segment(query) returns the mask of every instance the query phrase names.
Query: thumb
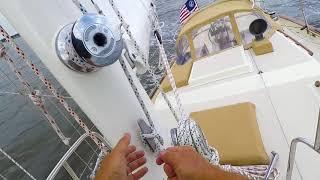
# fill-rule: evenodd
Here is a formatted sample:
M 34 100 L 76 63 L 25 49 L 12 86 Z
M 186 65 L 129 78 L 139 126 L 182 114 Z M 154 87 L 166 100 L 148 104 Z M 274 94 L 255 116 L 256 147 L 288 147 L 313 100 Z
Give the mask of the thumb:
M 120 153 L 124 153 L 124 155 L 127 151 L 128 146 L 130 145 L 131 137 L 129 133 L 126 133 L 119 141 L 115 147 L 114 147 L 113 151 Z

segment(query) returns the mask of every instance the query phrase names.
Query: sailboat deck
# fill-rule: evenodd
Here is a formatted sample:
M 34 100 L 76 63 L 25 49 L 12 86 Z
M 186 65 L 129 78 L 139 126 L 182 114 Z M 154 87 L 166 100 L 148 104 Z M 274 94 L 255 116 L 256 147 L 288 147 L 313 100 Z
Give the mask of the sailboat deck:
M 256 105 L 257 109 L 257 118 L 266 151 L 270 156 L 271 151 L 276 151 L 280 156 L 278 167 L 281 173 L 280 179 L 285 179 L 286 170 L 290 143 L 295 137 L 301 137 L 314 141 L 319 111 L 320 97 L 320 91 L 314 85 L 315 81 L 320 79 L 319 65 L 320 57 L 318 53 L 320 50 L 320 46 L 316 43 L 320 40 L 319 36 L 315 37 L 304 34 L 302 30 L 298 33 L 286 28 L 283 30 L 298 41 L 302 43 L 314 53 L 312 58 L 305 49 L 299 46 L 293 40 L 287 40 L 285 36 L 278 32 L 270 39 L 274 45 L 275 53 L 259 56 L 255 56 L 251 50 L 246 50 L 246 54 L 256 62 L 253 72 L 248 73 L 233 77 L 196 85 L 187 85 L 179 89 L 184 106 L 189 113 L 244 102 L 250 102 Z M 320 160 L 312 151 L 303 147 L 298 147 L 297 160 L 297 167 L 294 171 L 293 179 L 314 179 L 320 175 L 316 167 Z M 163 99 L 159 95 L 155 100 L 155 107 L 158 112 L 167 117 L 164 123 L 171 124 L 173 118 Z M 293 23 L 282 18 L 279 22 Z M 264 71 L 261 75 L 257 72 Z M 297 32 L 299 28 L 294 28 Z

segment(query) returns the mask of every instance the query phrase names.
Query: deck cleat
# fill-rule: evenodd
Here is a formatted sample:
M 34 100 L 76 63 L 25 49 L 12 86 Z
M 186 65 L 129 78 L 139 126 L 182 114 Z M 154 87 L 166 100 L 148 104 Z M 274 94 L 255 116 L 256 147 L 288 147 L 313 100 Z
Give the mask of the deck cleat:
M 160 152 L 162 149 L 163 143 L 164 145 L 163 139 L 156 131 L 154 127 L 149 126 L 144 120 L 140 119 L 139 121 L 138 119 L 138 126 L 139 126 L 141 131 L 140 133 L 141 139 L 142 139 L 144 144 L 153 152 Z

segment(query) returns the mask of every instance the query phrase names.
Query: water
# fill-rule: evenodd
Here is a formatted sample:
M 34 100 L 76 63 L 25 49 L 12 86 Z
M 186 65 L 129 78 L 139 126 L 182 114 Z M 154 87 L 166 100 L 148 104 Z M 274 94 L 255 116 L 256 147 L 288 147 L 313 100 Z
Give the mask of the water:
M 22 87 L 15 76 L 4 62 L 0 61 L 0 146 L 11 155 L 38 179 L 44 179 L 68 148 L 60 142 L 53 130 L 49 126 L 45 119 L 32 103 L 24 96 L 5 93 L 3 92 L 20 92 Z M 175 36 L 179 27 L 179 11 L 181 6 L 185 0 L 156 0 L 160 21 L 164 22 L 163 32 L 165 48 L 170 59 L 174 58 L 174 52 Z M 46 102 L 52 115 L 57 119 L 59 124 L 66 136 L 72 138 L 72 143 L 79 137 L 78 133 L 84 133 L 83 131 L 55 100 L 51 97 L 47 97 Z M 281 14 L 303 20 L 302 14 L 298 7 L 301 0 L 270 0 L 265 2 L 265 6 L 270 9 L 274 10 Z M 10 180 L 28 179 L 22 172 L 0 153 L 0 180 L 1 180 L 1 175 Z M 39 59 L 21 38 L 16 38 L 17 42 L 27 53 L 30 58 L 39 65 L 46 76 L 48 77 L 64 96 L 69 96 L 42 64 Z M 319 16 L 320 2 L 317 0 L 308 0 L 306 4 L 306 12 L 310 24 L 320 28 L 320 20 Z M 43 91 L 43 94 L 50 94 L 42 84 L 31 72 L 24 63 L 18 63 L 19 68 L 33 86 Z M 84 174 L 82 179 L 86 179 L 89 170 L 85 168 L 85 164 L 73 165 L 82 161 L 75 155 L 69 162 L 73 167 L 77 167 L 77 174 Z M 146 74 L 140 77 L 142 83 L 148 92 L 152 92 L 154 84 L 150 79 L 150 75 Z M 75 104 L 71 98 L 67 100 L 76 108 L 76 110 L 85 121 L 87 125 L 95 131 L 98 131 L 82 111 Z M 88 144 L 84 144 L 77 153 L 89 161 L 92 150 Z M 156 48 L 152 45 L 150 53 L 150 63 L 152 67 L 158 67 L 158 56 Z M 212 1 L 211 0 L 197 0 L 201 8 Z M 159 80 L 162 75 L 163 69 L 155 68 Z M 17 57 L 13 51 L 11 55 Z M 59 178 L 63 180 L 68 178 Z M 59 176 L 63 177 L 63 173 Z M 69 119 L 71 123 L 66 120 Z

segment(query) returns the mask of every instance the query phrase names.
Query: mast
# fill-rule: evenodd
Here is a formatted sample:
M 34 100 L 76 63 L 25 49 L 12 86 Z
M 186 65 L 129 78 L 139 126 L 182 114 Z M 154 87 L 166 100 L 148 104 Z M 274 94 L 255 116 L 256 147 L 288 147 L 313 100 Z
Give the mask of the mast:
M 72 0 L 31 0 L 27 1 L 15 0 L 1 2 L 0 12 L 4 15 L 40 58 L 49 70 L 88 116 L 96 126 L 113 146 L 126 131 L 132 134 L 132 143 L 137 145 L 138 149 L 146 149 L 147 155 L 149 172 L 146 179 L 152 179 L 155 177 L 164 177 L 161 167 L 155 166 L 155 158 L 156 154 L 150 152 L 142 143 L 139 133 L 140 132 L 137 122 L 140 119 L 145 119 L 143 111 L 121 67 L 119 61 L 96 72 L 84 74 L 72 71 L 59 61 L 55 48 L 55 39 L 60 29 L 67 24 L 75 22 L 82 14 L 73 3 Z M 148 18 L 149 11 L 144 7 L 149 7 L 151 0 L 143 0 L 129 1 L 117 0 L 116 3 L 130 27 L 132 32 L 146 57 L 148 53 L 151 24 Z M 171 144 L 168 131 L 168 125 L 160 124 L 160 119 L 153 109 L 152 104 L 147 94 L 131 69 L 128 69 L 133 76 L 133 81 L 142 97 L 145 104 L 155 125 L 164 139 L 165 145 Z M 97 2 L 108 16 L 114 16 L 113 12 L 107 0 Z M 93 6 L 89 6 L 91 2 L 87 1 L 84 4 L 90 12 L 95 12 Z

